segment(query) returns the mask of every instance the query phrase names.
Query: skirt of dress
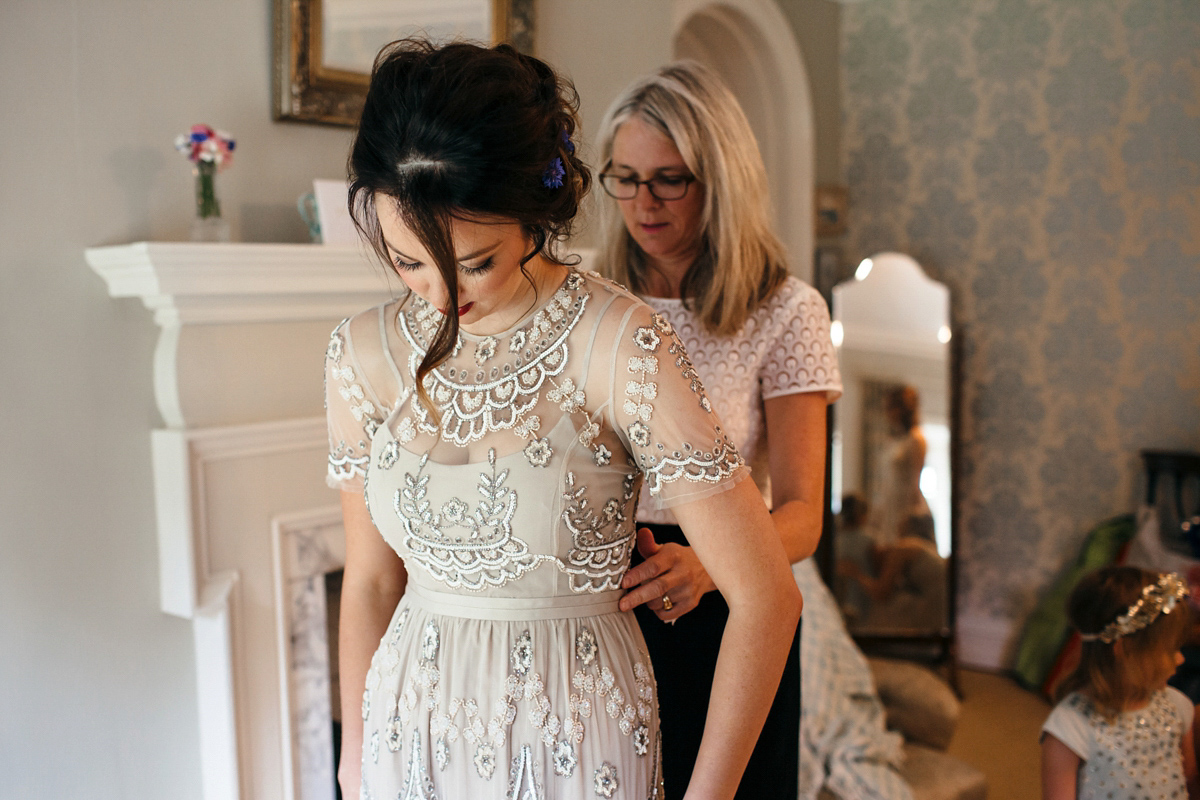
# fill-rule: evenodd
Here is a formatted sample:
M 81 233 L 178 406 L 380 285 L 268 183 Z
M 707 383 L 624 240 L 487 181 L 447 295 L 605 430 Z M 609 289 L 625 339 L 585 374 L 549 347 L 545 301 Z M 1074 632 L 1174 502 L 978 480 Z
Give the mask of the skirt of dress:
M 667 798 L 680 798 L 685 792 L 695 764 L 706 719 L 719 648 L 729 610 L 719 592 L 709 592 L 696 608 L 669 626 L 644 605 L 634 610 L 646 641 L 658 681 L 663 748 L 664 784 Z M 736 794 L 737 800 L 796 800 L 798 789 L 800 729 L 800 629 L 798 625 L 776 696 Z M 650 527 L 657 542 L 687 543 L 679 526 L 638 523 L 638 527 Z
M 661 798 L 661 759 L 656 693 L 652 668 L 633 615 L 616 611 L 616 594 L 527 600 L 458 595 L 422 590 L 410 584 L 371 662 L 363 698 L 364 732 L 362 798 L 374 800 L 421 798 L 488 800 L 580 800 L 596 798 Z

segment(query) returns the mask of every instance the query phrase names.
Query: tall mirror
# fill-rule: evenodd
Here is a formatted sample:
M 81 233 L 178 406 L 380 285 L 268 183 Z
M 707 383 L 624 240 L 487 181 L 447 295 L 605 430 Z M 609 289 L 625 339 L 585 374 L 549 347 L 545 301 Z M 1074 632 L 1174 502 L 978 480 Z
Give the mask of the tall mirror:
M 883 252 L 861 262 L 853 276 L 832 289 L 833 341 L 838 348 L 845 393 L 836 406 L 831 446 L 831 497 L 836 519 L 832 541 L 831 582 L 851 633 L 865 646 L 898 642 L 923 643 L 941 658 L 953 658 L 954 596 L 953 442 L 954 438 L 953 338 L 948 287 L 929 278 L 915 260 L 903 254 Z

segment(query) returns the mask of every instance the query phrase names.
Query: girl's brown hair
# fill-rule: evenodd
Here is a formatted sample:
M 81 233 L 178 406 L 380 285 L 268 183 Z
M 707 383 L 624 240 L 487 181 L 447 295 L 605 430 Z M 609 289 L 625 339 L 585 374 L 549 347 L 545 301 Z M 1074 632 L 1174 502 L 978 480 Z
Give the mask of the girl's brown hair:
M 1155 680 L 1161 680 L 1165 660 L 1173 657 L 1189 636 L 1193 621 L 1193 614 L 1188 603 L 1180 600 L 1169 613 L 1161 613 L 1146 627 L 1108 643 L 1098 640 L 1082 641 L 1079 665 L 1057 688 L 1056 700 L 1076 691 L 1084 693 L 1103 711 L 1112 715 L 1149 698 Z M 1099 633 L 1141 598 L 1143 589 L 1157 581 L 1161 574 L 1137 568 L 1123 566 L 1103 568 L 1085 576 L 1070 595 L 1067 607 L 1069 620 L 1083 634 Z
M 458 266 L 451 235 L 452 219 L 509 220 L 520 224 L 530 243 L 520 267 L 539 254 L 556 263 L 555 245 L 566 238 L 592 179 L 589 170 L 576 155 L 572 139 L 578 126 L 578 98 L 572 86 L 545 63 L 505 44 L 487 48 L 463 42 L 438 47 L 423 39 L 405 39 L 386 46 L 377 57 L 349 160 L 349 207 L 356 226 L 390 268 L 395 269 L 380 230 L 374 203 L 387 198 L 434 260 L 452 299 L 458 295 Z M 416 373 L 416 390 L 424 406 L 433 412 L 424 384 L 425 376 L 451 355 L 458 336 L 458 315 L 446 314 Z

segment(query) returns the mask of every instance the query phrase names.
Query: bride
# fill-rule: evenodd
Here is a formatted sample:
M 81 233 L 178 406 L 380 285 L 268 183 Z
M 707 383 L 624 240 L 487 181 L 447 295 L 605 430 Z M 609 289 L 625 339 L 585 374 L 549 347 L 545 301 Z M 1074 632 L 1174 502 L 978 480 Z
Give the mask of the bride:
M 352 209 L 360 229 L 409 290 L 401 298 L 345 320 L 332 334 L 326 361 L 331 483 L 341 490 L 347 545 L 339 644 L 344 728 L 339 780 L 346 796 L 369 798 L 661 798 L 658 696 L 638 624 L 617 606 L 635 539 L 634 512 L 643 488 L 654 507 L 670 508 L 730 607 L 700 749 L 686 798 L 732 798 L 773 698 L 802 603 L 779 539 L 740 455 L 723 431 L 672 325 L 632 295 L 593 274 L 581 274 L 554 255 L 591 181 L 571 142 L 577 123 L 573 90 L 545 64 L 510 48 L 401 41 L 378 57 L 350 160 Z

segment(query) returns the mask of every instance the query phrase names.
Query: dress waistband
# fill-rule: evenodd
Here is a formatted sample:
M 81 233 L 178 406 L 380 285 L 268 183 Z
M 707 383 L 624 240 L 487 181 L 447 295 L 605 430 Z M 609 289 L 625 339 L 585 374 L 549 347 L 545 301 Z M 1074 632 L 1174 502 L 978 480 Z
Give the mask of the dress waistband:
M 503 621 L 521 621 L 563 619 L 589 617 L 620 612 L 619 601 L 624 592 L 617 590 L 594 594 L 564 595 L 548 597 L 512 598 L 458 594 L 427 589 L 410 582 L 404 594 L 410 603 L 436 614 L 476 619 Z

